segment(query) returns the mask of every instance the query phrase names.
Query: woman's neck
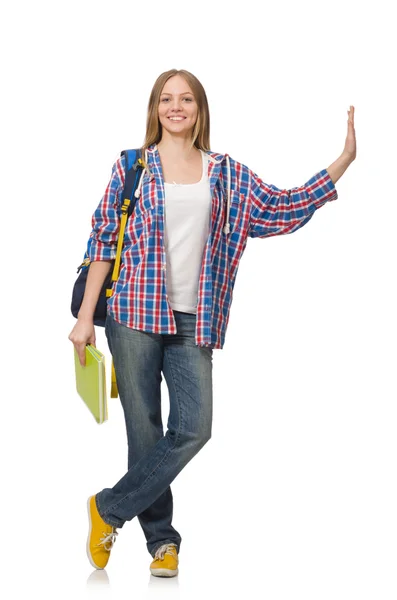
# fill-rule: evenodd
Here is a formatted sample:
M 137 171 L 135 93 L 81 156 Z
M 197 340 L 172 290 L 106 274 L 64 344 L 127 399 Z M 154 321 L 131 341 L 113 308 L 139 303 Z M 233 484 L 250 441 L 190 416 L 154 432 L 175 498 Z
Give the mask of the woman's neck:
M 167 142 L 162 141 L 157 144 L 157 148 L 161 156 L 165 156 L 168 159 L 174 161 L 185 161 L 187 162 L 194 158 L 200 150 L 196 147 L 190 148 L 190 141 L 187 143 L 176 143 L 172 141 Z

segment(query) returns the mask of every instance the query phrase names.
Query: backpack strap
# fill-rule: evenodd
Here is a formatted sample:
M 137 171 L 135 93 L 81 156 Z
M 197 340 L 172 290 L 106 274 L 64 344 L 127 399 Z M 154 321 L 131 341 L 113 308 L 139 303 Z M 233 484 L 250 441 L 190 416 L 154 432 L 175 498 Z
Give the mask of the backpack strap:
M 138 162 L 141 157 L 141 152 L 139 148 L 136 150 L 125 150 L 121 152 L 121 156 L 125 155 L 125 181 L 122 196 L 122 206 L 121 208 L 122 214 L 115 261 L 112 277 L 112 283 L 118 279 L 125 228 L 127 220 L 134 210 L 136 199 L 134 195 L 139 179 L 139 174 L 143 169 L 143 164 Z M 113 357 L 112 359 L 111 372 L 111 398 L 118 398 L 118 389 Z M 106 289 L 106 296 L 109 297 L 112 295 L 112 289 Z
M 124 240 L 124 234 L 127 220 L 134 210 L 136 199 L 134 195 L 139 179 L 139 174 L 143 167 L 138 161 L 141 156 L 141 152 L 139 148 L 136 150 L 125 150 L 121 152 L 121 156 L 125 155 L 125 179 L 122 197 L 122 202 L 121 211 L 122 213 L 114 266 L 111 281 L 114 282 L 118 280 L 121 258 L 121 253 Z M 106 290 L 106 296 L 109 297 L 112 295 L 112 288 Z
M 125 157 L 125 182 L 123 191 L 122 200 L 129 199 L 130 203 L 128 209 L 128 216 L 131 215 L 135 207 L 136 199 L 134 195 L 138 182 L 137 174 L 139 169 L 142 170 L 143 164 L 138 161 L 141 159 L 141 149 L 134 150 L 123 150 L 120 155 Z

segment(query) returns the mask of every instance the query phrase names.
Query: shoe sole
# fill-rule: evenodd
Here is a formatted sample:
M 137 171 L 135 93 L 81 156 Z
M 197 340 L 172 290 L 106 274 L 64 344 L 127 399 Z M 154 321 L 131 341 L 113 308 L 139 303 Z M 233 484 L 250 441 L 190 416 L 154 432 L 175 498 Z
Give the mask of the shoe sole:
M 166 577 L 172 577 L 178 575 L 178 569 L 174 570 L 164 569 L 154 569 L 150 568 L 151 574 L 155 576 Z
M 91 555 L 90 550 L 90 540 L 92 528 L 92 524 L 90 508 L 90 504 L 91 498 L 94 496 L 90 496 L 88 499 L 87 503 L 87 507 L 89 523 L 89 531 L 87 540 L 86 547 L 87 556 L 91 564 L 95 569 L 99 570 L 103 570 L 103 568 L 96 565 Z

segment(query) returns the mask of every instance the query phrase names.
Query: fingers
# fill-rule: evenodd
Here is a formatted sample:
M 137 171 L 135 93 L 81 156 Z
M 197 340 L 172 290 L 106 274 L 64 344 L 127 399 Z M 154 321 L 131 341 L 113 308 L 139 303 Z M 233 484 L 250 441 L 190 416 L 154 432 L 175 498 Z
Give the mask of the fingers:
M 70 334 L 68 339 L 72 342 L 74 346 L 80 362 L 81 366 L 85 366 L 85 353 L 86 343 L 81 343 L 75 340 L 73 335 L 71 334 Z
M 86 366 L 86 345 L 91 343 L 94 347 L 96 342 L 95 329 L 93 323 L 88 323 L 78 322 L 75 326 L 70 334 L 68 339 L 72 342 L 74 346 L 80 362 L 81 366 Z
M 82 345 L 75 346 L 79 359 L 81 366 L 85 367 L 85 350 L 86 344 Z

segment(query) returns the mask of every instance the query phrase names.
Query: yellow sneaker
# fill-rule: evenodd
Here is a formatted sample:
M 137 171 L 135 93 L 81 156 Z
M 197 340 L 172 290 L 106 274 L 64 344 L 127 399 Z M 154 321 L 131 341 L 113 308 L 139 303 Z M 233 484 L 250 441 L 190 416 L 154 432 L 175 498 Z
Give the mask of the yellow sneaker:
M 116 528 L 104 522 L 98 512 L 95 500 L 95 495 L 88 497 L 87 505 L 89 522 L 89 530 L 86 548 L 88 557 L 91 565 L 97 569 L 104 569 L 109 559 L 111 549 L 118 533 Z
M 150 567 L 151 574 L 155 576 L 166 577 L 172 577 L 178 575 L 178 564 L 179 562 L 176 545 L 174 544 L 164 544 L 157 549 L 154 559 L 151 564 Z

